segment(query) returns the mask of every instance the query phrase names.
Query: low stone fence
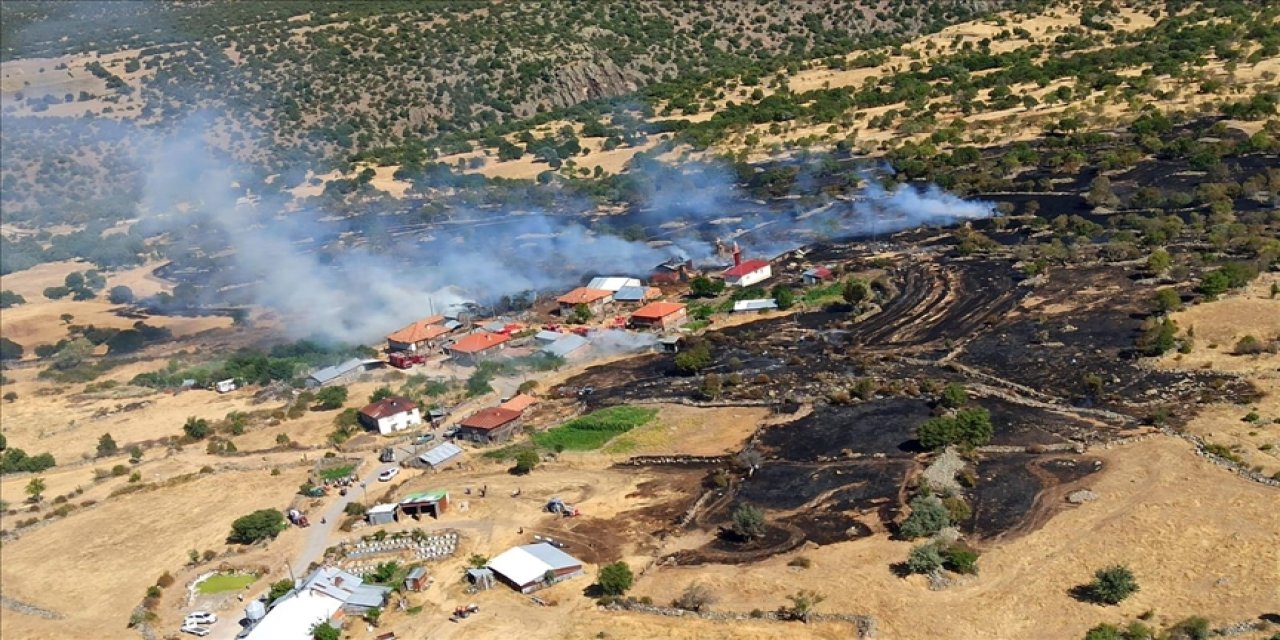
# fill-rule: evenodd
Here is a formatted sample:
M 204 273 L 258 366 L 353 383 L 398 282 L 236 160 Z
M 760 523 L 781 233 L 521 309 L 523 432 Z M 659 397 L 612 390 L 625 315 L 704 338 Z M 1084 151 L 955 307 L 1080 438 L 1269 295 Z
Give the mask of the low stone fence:
M 670 617 L 687 617 L 713 621 L 748 621 L 799 622 L 795 618 L 783 612 L 775 611 L 758 611 L 749 613 L 721 611 L 693 611 L 672 607 L 650 605 L 628 600 L 607 605 L 603 609 L 613 611 L 625 611 Z M 808 622 L 836 622 L 852 624 L 855 628 L 856 638 L 875 638 L 876 624 L 874 617 L 862 615 L 833 613 L 814 613 L 809 616 Z
M 660 455 L 634 456 L 628 459 L 626 464 L 636 466 L 679 465 L 710 465 L 714 466 L 726 464 L 732 461 L 732 456 L 724 455 L 716 456 L 676 455 Z

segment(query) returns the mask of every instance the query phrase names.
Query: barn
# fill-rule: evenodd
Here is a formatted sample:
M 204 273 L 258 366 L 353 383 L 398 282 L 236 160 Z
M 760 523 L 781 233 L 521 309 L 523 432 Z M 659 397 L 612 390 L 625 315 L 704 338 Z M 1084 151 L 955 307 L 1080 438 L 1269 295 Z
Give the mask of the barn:
M 456 438 L 484 444 L 508 441 L 515 434 L 520 424 L 521 412 L 499 407 L 490 407 L 478 411 L 459 423 Z
M 548 543 L 536 543 L 511 548 L 495 557 L 487 565 L 501 580 L 521 592 L 526 594 L 571 578 L 584 574 L 583 562 Z

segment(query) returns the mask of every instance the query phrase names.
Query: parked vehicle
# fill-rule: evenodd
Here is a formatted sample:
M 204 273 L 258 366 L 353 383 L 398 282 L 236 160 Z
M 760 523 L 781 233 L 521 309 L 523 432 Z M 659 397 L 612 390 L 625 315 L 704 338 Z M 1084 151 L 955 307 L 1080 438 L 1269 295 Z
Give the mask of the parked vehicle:
M 193 625 L 185 625 L 179 629 L 183 632 L 191 634 L 200 637 L 204 637 L 210 635 L 210 630 L 204 627 Z
M 196 611 L 188 614 L 185 618 L 184 625 L 206 625 L 216 623 L 217 619 L 216 615 L 207 611 Z
M 416 446 L 417 445 L 425 444 L 434 440 L 435 438 L 434 434 L 428 433 L 427 433 L 416 436 L 413 442 Z
M 399 471 L 400 471 L 398 467 L 392 467 L 380 473 L 378 477 L 378 481 L 386 482 L 391 480 L 398 475 Z
M 394 462 L 395 458 L 393 448 L 388 447 L 381 450 L 379 457 L 379 461 L 384 463 L 389 462 Z
M 443 437 L 447 439 L 453 438 L 457 435 L 458 431 L 458 427 L 450 427 L 443 432 Z
M 389 355 L 388 360 L 389 364 L 394 367 L 400 369 L 407 369 L 415 365 L 427 362 L 427 356 L 422 354 L 410 354 L 398 352 Z

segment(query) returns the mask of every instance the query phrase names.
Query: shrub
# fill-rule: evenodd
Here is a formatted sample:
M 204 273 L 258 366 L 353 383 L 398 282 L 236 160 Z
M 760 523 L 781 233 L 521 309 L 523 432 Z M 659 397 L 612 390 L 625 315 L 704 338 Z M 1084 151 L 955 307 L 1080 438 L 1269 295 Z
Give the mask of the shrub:
M 905 565 L 908 572 L 918 574 L 926 574 L 942 569 L 945 560 L 939 550 L 939 545 L 934 542 L 913 547 L 909 553 Z
M 347 504 L 344 508 L 344 513 L 351 516 L 361 516 L 366 513 L 367 509 L 362 503 L 353 501 Z
M 1250 335 L 1246 335 L 1236 342 L 1233 350 L 1236 355 L 1250 355 L 1262 353 L 1267 350 L 1264 343 L 1254 336 Z
M 966 389 L 963 385 L 953 383 L 947 385 L 943 390 L 941 396 L 940 403 L 945 407 L 954 409 L 962 406 L 968 402 L 968 397 Z
M 942 416 L 928 420 L 918 428 L 917 433 L 921 445 L 931 449 L 939 449 L 951 444 L 961 444 L 971 447 L 981 446 L 989 443 L 994 434 L 989 412 L 985 408 L 962 409 L 952 416 Z
M 146 593 L 146 598 L 159 598 L 162 594 L 162 589 L 158 586 L 152 585 L 147 588 Z
M 263 509 L 241 517 L 234 521 L 232 525 L 232 532 L 229 538 L 230 542 L 242 544 L 252 544 L 261 540 L 273 538 L 285 529 L 285 523 L 283 515 L 278 509 Z
M 268 594 L 268 603 L 273 602 L 286 594 L 294 588 L 294 582 L 289 579 L 284 579 L 271 584 Z
M 600 571 L 598 578 L 598 584 L 605 595 L 612 596 L 622 596 L 632 585 L 634 576 L 628 565 L 624 562 L 618 561 L 605 566 Z
M 203 418 L 189 417 L 183 425 L 183 433 L 194 440 L 200 440 L 210 435 L 211 429 L 209 422 Z
M 965 574 L 977 574 L 977 562 L 979 555 L 976 551 L 960 544 L 953 544 L 943 552 L 944 566 L 948 569 L 955 572 Z
M 1206 640 L 1213 635 L 1209 621 L 1202 617 L 1192 617 L 1181 621 L 1172 627 L 1167 633 L 1168 640 Z
M 744 503 L 738 506 L 733 513 L 732 531 L 737 535 L 745 539 L 753 539 L 763 536 L 765 531 L 763 511 L 752 505 Z
M 528 474 L 537 466 L 539 459 L 537 452 L 531 449 L 525 449 L 516 454 L 516 463 L 514 468 L 516 473 L 521 474 Z
M 952 523 L 958 523 L 968 521 L 972 515 L 971 508 L 962 497 L 956 496 L 950 496 L 942 499 L 942 502 L 947 511 L 949 519 Z
M 167 588 L 173 585 L 175 581 L 174 577 L 167 571 L 159 577 L 157 581 L 156 585 L 162 588 Z
M 799 556 L 794 558 L 788 562 L 788 566 L 809 569 L 812 565 L 812 561 L 807 557 L 803 556 Z
M 1095 602 L 1112 605 L 1117 604 L 1138 591 L 1139 587 L 1131 570 L 1121 564 L 1106 567 L 1095 572 L 1094 580 L 1085 587 L 1085 592 L 1089 598 Z
M 918 496 L 909 503 L 911 510 L 910 514 L 899 527 L 899 534 L 906 539 L 913 539 L 933 535 L 950 524 L 949 514 L 946 508 L 938 498 L 931 496 Z
M 1127 640 L 1119 627 L 1109 624 L 1100 624 L 1089 630 L 1084 637 L 1084 640 Z
M 673 606 L 680 609 L 699 612 L 704 611 L 710 607 L 716 600 L 707 587 L 699 583 L 695 583 L 688 586 L 682 593 L 680 597 L 673 601 Z

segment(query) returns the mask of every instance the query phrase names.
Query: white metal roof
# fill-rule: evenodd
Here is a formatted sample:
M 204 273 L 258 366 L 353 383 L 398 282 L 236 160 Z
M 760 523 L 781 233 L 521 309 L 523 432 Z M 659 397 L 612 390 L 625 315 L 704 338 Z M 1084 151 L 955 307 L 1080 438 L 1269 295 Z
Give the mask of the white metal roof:
M 385 503 L 381 504 L 378 504 L 368 509 L 366 513 L 373 514 L 388 513 L 393 512 L 398 508 L 398 504 L 394 503 Z
M 565 335 L 558 332 L 546 330 L 542 330 L 535 335 L 535 339 L 542 342 L 555 342 Z
M 638 287 L 642 285 L 641 281 L 635 278 L 617 277 L 598 277 L 592 279 L 586 288 L 609 291 L 615 293 L 621 288 L 630 286 L 634 287 Z
M 317 591 L 302 591 L 279 601 L 263 619 L 255 626 L 247 637 L 247 640 L 311 640 L 311 629 L 315 624 L 327 621 L 342 607 L 344 601 Z
M 418 456 L 421 461 L 434 467 L 458 455 L 462 454 L 462 449 L 452 442 L 445 442 Z
M 615 295 L 615 299 L 621 301 L 644 301 L 647 293 L 647 287 L 630 285 L 619 288 Z
M 775 300 L 771 299 L 755 299 L 751 300 L 739 300 L 734 303 L 733 312 L 769 310 L 778 308 Z
M 535 582 L 542 578 L 547 572 L 574 566 L 580 566 L 581 562 L 551 545 L 541 543 L 514 547 L 491 559 L 487 566 L 495 572 L 505 577 L 513 583 L 522 587 Z

